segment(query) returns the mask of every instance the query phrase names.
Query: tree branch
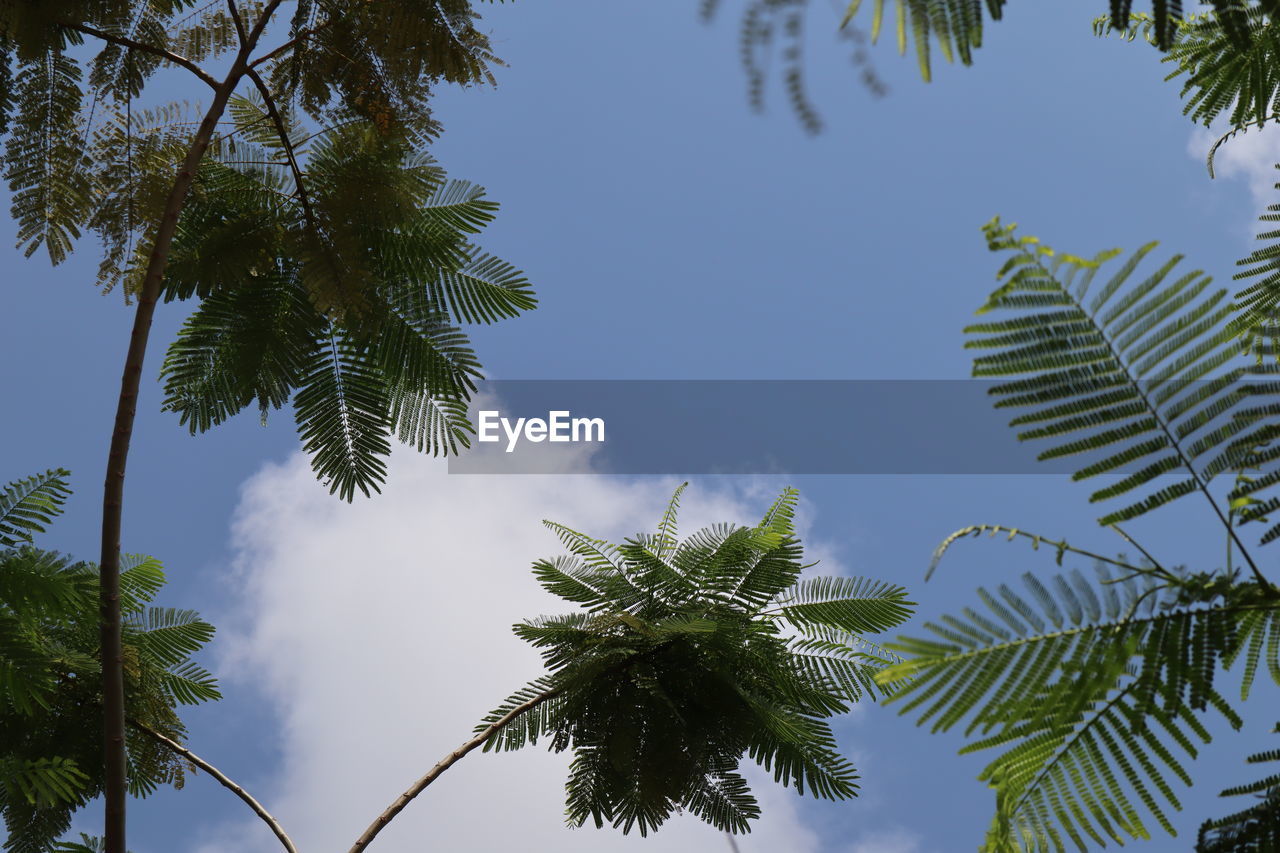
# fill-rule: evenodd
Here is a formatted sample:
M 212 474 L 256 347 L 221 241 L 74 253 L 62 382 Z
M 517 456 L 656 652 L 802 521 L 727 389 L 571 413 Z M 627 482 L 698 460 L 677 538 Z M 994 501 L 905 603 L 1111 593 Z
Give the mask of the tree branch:
M 216 90 L 219 85 L 218 81 L 206 72 L 197 63 L 170 51 L 125 37 L 116 35 L 77 23 L 61 23 L 63 27 L 104 41 L 158 56 L 171 63 L 186 69 L 207 85 Z
M 251 795 L 241 786 L 233 781 L 214 766 L 177 742 L 133 719 L 128 719 L 129 725 L 150 737 L 172 752 L 183 757 L 199 768 L 203 770 L 247 804 L 269 827 L 289 853 L 298 853 L 297 848 L 276 819 Z
M 301 42 L 331 26 L 334 22 L 334 18 L 329 18 L 324 23 L 307 30 L 303 30 L 295 37 L 251 62 L 249 68 L 255 68 L 298 46 Z
M 308 227 L 322 246 L 326 260 L 334 274 L 339 291 L 343 291 L 342 282 L 343 277 L 341 266 L 327 249 L 324 238 L 307 193 L 303 173 L 298 162 L 293 144 L 282 116 L 266 83 L 255 69 L 249 67 L 246 73 L 255 85 L 263 99 L 268 114 L 275 127 L 283 148 L 297 188 L 297 195 Z
M 546 691 L 516 707 L 445 757 L 401 795 L 370 825 L 347 853 L 362 853 L 382 829 L 418 795 L 437 778 L 463 757 L 478 747 L 518 717 L 559 694 L 560 688 Z
M 227 0 L 228 9 L 239 39 L 241 45 L 245 44 L 247 38 L 247 34 L 241 16 L 234 0 Z
M 268 114 L 275 127 L 297 187 L 298 196 L 308 226 L 319 236 L 319 229 L 305 186 L 303 173 L 298 162 L 293 144 L 282 116 L 268 87 L 258 72 L 251 67 L 245 72 L 257 88 L 262 97 Z

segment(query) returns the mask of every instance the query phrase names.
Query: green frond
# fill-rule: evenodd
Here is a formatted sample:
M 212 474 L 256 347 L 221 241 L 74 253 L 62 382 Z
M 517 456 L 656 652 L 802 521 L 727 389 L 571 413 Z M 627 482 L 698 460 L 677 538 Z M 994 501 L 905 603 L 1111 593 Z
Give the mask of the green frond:
M 304 370 L 313 357 L 321 330 L 306 301 L 306 295 L 294 283 L 282 277 L 265 277 L 253 286 L 219 290 L 208 296 L 184 323 L 166 355 L 161 371 L 165 394 L 163 410 L 176 412 L 193 434 L 216 426 L 255 402 L 264 421 L 269 411 L 284 406 L 305 375 Z
M 829 577 L 803 578 L 777 602 L 781 617 L 802 632 L 811 627 L 827 627 L 857 635 L 883 632 L 904 622 L 910 615 L 916 603 L 908 600 L 905 588 L 887 582 L 855 577 Z
M 931 46 L 934 42 L 947 62 L 958 60 L 965 65 L 973 64 L 973 50 L 982 46 L 984 13 L 994 21 L 1003 18 L 1004 0 L 986 0 L 985 4 L 970 0 L 945 0 L 941 3 L 924 0 L 895 0 L 896 42 L 900 54 L 906 54 L 908 39 L 914 44 L 921 74 L 924 80 L 929 81 L 932 75 Z M 870 36 L 873 42 L 879 39 L 884 18 L 885 0 L 871 0 Z M 846 9 L 841 25 L 848 25 L 863 7 L 863 0 L 852 0 Z
M 81 125 L 82 70 L 77 61 L 59 52 L 51 52 L 21 63 L 15 100 L 19 107 L 5 146 L 4 163 L 11 194 L 11 214 L 17 225 L 17 244 L 28 257 L 43 245 L 54 265 L 64 261 L 89 218 L 92 201 L 91 182 L 92 164 L 88 158 Z
M 687 481 L 678 486 L 674 493 L 658 525 L 656 540 L 657 547 L 656 554 L 658 558 L 664 560 L 674 554 L 679 545 L 678 530 L 679 499 L 688 485 Z
M 1235 296 L 1239 306 L 1239 317 L 1233 325 L 1234 330 L 1243 335 L 1249 335 L 1256 348 L 1272 344 L 1272 355 L 1275 351 L 1274 320 L 1276 309 L 1280 307 L 1280 229 L 1274 224 L 1280 221 L 1280 203 L 1272 203 L 1260 217 L 1260 230 L 1256 239 L 1265 244 L 1237 262 L 1240 269 L 1234 276 L 1234 280 L 1247 282 Z M 1280 182 L 1274 187 L 1280 191 Z
M 13 547 L 24 542 L 31 543 L 33 535 L 44 531 L 44 526 L 48 524 L 59 514 L 70 492 L 67 479 L 71 475 L 64 469 L 51 469 L 41 474 L 35 475 L 7 484 L 0 493 L 0 548 Z
M 4 757 L 0 759 L 0 787 L 4 788 L 8 798 L 21 798 L 36 806 L 76 801 L 88 778 L 79 768 L 74 760 L 59 758 L 46 758 L 22 761 Z
M 55 843 L 53 849 L 59 853 L 103 853 L 105 846 L 101 838 L 81 833 L 79 842 L 63 840 Z
M 390 404 L 389 417 L 398 440 L 423 452 L 444 456 L 460 454 L 460 449 L 469 449 L 475 429 L 468 416 L 468 400 L 464 397 L 457 397 L 439 393 L 424 392 L 419 388 L 408 387 L 405 382 L 396 382 L 389 388 Z
M 345 500 L 352 500 L 357 488 L 367 496 L 371 491 L 379 491 L 386 472 L 385 458 L 389 455 L 389 403 L 383 378 L 372 367 L 364 352 L 337 328 L 332 328 L 308 360 L 301 386 L 294 399 L 295 414 L 305 450 L 312 454 L 314 469 L 330 490 Z
M 997 810 L 986 849 L 1063 849 L 1150 836 L 1147 819 L 1171 833 L 1170 810 L 1182 808 L 1174 783 L 1192 783 L 1184 765 L 1210 737 L 1195 715 L 1213 710 L 1238 729 L 1242 721 L 1217 689 L 1218 670 L 1229 668 L 1253 640 L 1252 626 L 1259 613 L 1275 614 L 1275 606 L 1256 585 L 1243 584 L 1223 597 L 1213 585 L 1201 591 L 1195 578 L 1176 578 L 1157 588 L 1152 569 L 1136 569 L 1116 578 L 1099 562 L 1098 580 L 1091 584 L 1077 572 L 1054 576 L 1048 585 L 1029 573 L 1023 576 L 1028 595 L 1005 586 L 977 592 L 984 607 L 923 625 L 931 638 L 903 638 L 885 648 L 904 657 L 876 673 L 876 681 L 896 683 L 896 692 L 887 700 L 941 732 L 963 724 L 966 736 L 978 735 L 961 752 L 1001 751 L 979 776 L 996 790 Z
M 126 627 L 130 642 L 138 647 L 140 651 L 161 666 L 175 666 L 188 658 L 212 639 L 214 632 L 212 625 L 200 619 L 196 611 L 151 607 L 130 617 Z
M 1128 496 L 1129 503 L 1101 517 L 1102 525 L 1126 521 L 1192 492 L 1205 492 L 1212 476 L 1235 463 L 1237 437 L 1252 426 L 1254 419 L 1232 416 L 1242 410 L 1245 396 L 1238 381 L 1245 370 L 1230 363 L 1240 350 L 1227 324 L 1234 311 L 1224 291 L 1207 292 L 1208 278 L 1197 272 L 1172 278 L 1179 260 L 1176 256 L 1135 282 L 1131 275 L 1155 244 L 1137 250 L 1109 279 L 1094 289 L 1094 278 L 1114 253 L 1103 253 L 1088 261 L 1053 251 L 994 219 L 984 229 L 991 249 L 1011 255 L 1000 273 L 1001 282 L 979 313 L 1008 312 L 1014 316 L 969 326 L 967 347 L 993 351 L 974 358 L 974 376 L 1003 379 L 989 389 L 999 406 L 1029 410 L 1012 421 L 1021 440 L 1056 439 L 1057 443 L 1039 455 L 1043 459 L 1084 456 L 1074 480 L 1111 472 L 1125 475 L 1091 495 L 1093 502 Z M 1178 474 L 1173 484 L 1161 477 Z

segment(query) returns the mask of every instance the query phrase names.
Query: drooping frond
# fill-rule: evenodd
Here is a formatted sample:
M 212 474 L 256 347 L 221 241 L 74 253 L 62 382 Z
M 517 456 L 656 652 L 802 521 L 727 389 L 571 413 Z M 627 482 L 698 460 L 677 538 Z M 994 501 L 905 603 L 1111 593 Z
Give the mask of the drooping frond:
M 1003 380 L 989 388 L 998 408 L 1023 410 L 1012 422 L 1021 440 L 1049 440 L 1055 443 L 1038 458 L 1084 457 L 1073 478 L 1079 480 L 1106 474 L 1122 475 L 1091 495 L 1091 502 L 1122 498 L 1129 502 L 1103 516 L 1099 523 L 1110 524 L 1134 518 L 1189 493 L 1209 494 L 1206 483 L 1238 462 L 1237 439 L 1254 421 L 1234 416 L 1246 399 L 1239 382 L 1244 370 L 1233 362 L 1241 351 L 1228 325 L 1235 313 L 1224 290 L 1209 291 L 1210 278 L 1196 270 L 1178 275 L 1176 255 L 1140 279 L 1132 280 L 1134 269 L 1156 247 L 1153 242 L 1135 252 L 1103 283 L 1094 281 L 1116 250 L 1085 259 L 1058 253 L 995 219 L 984 228 L 991 249 L 1010 255 L 999 273 L 1001 283 L 978 313 L 1002 312 L 1007 317 L 969 325 L 966 347 L 992 351 L 974 359 L 973 376 Z M 1172 484 L 1162 475 L 1178 475 Z
M 1280 849 L 1280 772 L 1274 772 L 1254 782 L 1226 789 L 1219 795 L 1226 797 L 1252 797 L 1255 801 L 1253 805 L 1227 816 L 1206 821 L 1200 829 L 1196 853 L 1240 853 L 1244 851 L 1263 851 Z M 1280 762 L 1280 749 L 1272 749 L 1250 755 L 1246 760 L 1251 764 Z M 1280 732 L 1280 724 L 1275 730 Z
M 947 62 L 958 60 L 967 66 L 972 63 L 974 50 L 982 46 L 984 11 L 993 21 L 1002 19 L 1005 0 L 946 0 L 942 2 L 927 2 L 923 0 L 896 0 L 894 14 L 897 48 L 900 54 L 906 54 L 909 39 L 915 49 L 922 77 L 927 81 L 932 78 L 931 43 L 936 42 L 937 47 Z M 884 22 L 886 0 L 871 0 L 870 36 L 873 42 L 879 38 Z M 855 18 L 863 4 L 863 0 L 851 0 L 841 25 L 846 25 Z
M 10 211 L 17 225 L 17 243 L 28 257 L 43 245 L 53 263 L 64 261 L 91 215 L 92 185 L 89 176 L 92 172 L 81 125 L 82 71 L 78 62 L 56 50 L 20 65 L 14 99 L 20 107 L 11 127 L 4 154 L 5 174 L 12 194 Z
M 378 490 L 386 471 L 385 457 L 389 455 L 386 388 L 381 376 L 372 370 L 364 351 L 337 329 L 331 329 L 324 338 L 327 348 L 316 351 L 305 367 L 305 374 L 295 400 L 296 416 L 304 450 L 312 454 L 317 474 L 333 493 L 349 501 L 358 489 L 366 495 Z
M 435 161 L 408 148 L 404 137 L 378 134 L 365 120 L 351 117 L 307 137 L 284 115 L 289 145 L 273 142 L 261 102 L 245 98 L 231 104 L 243 135 L 223 139 L 200 173 L 175 243 L 166 281 L 166 298 L 203 297 L 203 302 L 184 325 L 164 364 L 165 405 L 195 432 L 210 429 L 256 401 L 262 417 L 290 401 L 318 475 L 345 499 L 379 489 L 392 435 L 422 451 L 447 455 L 469 447 L 473 430 L 466 406 L 481 374 L 479 361 L 459 322 L 495 322 L 535 306 L 527 280 L 509 264 L 481 252 L 467 239 L 491 220 L 495 207 L 474 184 L 448 180 Z M 292 156 L 301 171 L 283 165 Z
M 548 673 L 514 694 L 476 728 L 481 733 L 515 713 L 515 718 L 488 736 L 485 749 L 516 749 L 546 737 L 554 751 L 574 751 L 566 788 L 568 822 L 606 824 L 647 834 L 683 808 L 727 832 L 745 832 L 760 810 L 737 768 L 744 755 L 756 761 L 783 784 L 820 797 L 842 799 L 857 794 L 857 773 L 838 752 L 827 719 L 876 689 L 873 674 L 896 659 L 863 636 L 901 623 L 911 610 L 898 586 L 855 579 L 816 579 L 797 588 L 803 556 L 794 534 L 795 490 L 786 489 L 756 527 L 717 525 L 678 540 L 677 517 L 682 485 L 667 506 L 655 534 L 637 534 L 618 546 L 547 521 L 572 555 L 534 563 L 534 575 L 546 589 L 581 607 L 577 612 L 518 623 L 514 633 L 540 651 Z M 782 629 L 795 626 L 804 634 L 787 637 Z
M 864 87 L 874 96 L 883 96 L 888 90 L 871 63 L 867 37 L 861 30 L 848 25 L 835 27 L 836 20 L 826 6 L 819 6 L 817 23 L 809 21 L 810 0 L 744 0 L 738 28 L 739 53 L 746 78 L 749 105 L 758 112 L 766 108 L 766 91 L 772 77 L 780 82 L 792 113 L 806 131 L 814 135 L 822 130 L 823 120 L 811 96 L 808 82 L 806 57 L 811 43 L 810 32 L 832 33 L 850 46 L 850 58 Z M 718 0 L 704 0 L 700 4 L 700 17 L 705 21 L 715 17 L 721 4 Z
M 51 469 L 46 472 L 10 483 L 0 493 L 0 548 L 13 547 L 23 542 L 31 543 L 33 534 L 43 532 L 45 526 L 57 516 L 70 492 L 67 480 L 69 472 L 64 469 Z
M 1191 783 L 1184 764 L 1210 736 L 1196 715 L 1212 709 L 1237 728 L 1241 721 L 1218 690 L 1217 672 L 1231 663 L 1225 653 L 1237 646 L 1244 621 L 1274 598 L 1255 584 L 1241 584 L 1226 595 L 1194 593 L 1200 580 L 1158 585 L 1150 571 L 1135 571 L 1116 577 L 1101 563 L 1093 584 L 1078 572 L 1055 576 L 1046 584 L 1030 573 L 1023 576 L 1028 595 L 1006 586 L 977 592 L 983 606 L 925 624 L 932 638 L 903 638 L 886 646 L 906 659 L 881 671 L 876 678 L 897 681 L 897 692 L 888 700 L 940 732 L 963 724 L 966 736 L 978 735 L 962 751 L 1001 750 L 979 776 L 996 790 L 997 809 L 985 849 L 1062 850 L 1150 836 L 1149 820 L 1172 833 L 1168 810 L 1182 807 L 1174 782 Z

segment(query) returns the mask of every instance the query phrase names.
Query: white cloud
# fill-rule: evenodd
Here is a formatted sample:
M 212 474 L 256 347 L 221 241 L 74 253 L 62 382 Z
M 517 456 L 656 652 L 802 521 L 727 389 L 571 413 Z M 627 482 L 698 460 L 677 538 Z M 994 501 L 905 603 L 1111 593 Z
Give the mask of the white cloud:
M 1268 129 L 1253 129 L 1237 135 L 1218 148 L 1214 160 L 1215 175 L 1220 178 L 1243 179 L 1247 183 L 1256 206 L 1262 209 L 1276 201 L 1275 186 L 1280 180 L 1275 164 L 1280 163 L 1280 132 Z M 1198 127 L 1193 130 L 1188 145 L 1188 153 L 1203 162 L 1214 144 L 1227 131 L 1225 127 L 1216 126 L 1211 128 Z
M 652 527 L 676 482 L 652 479 L 630 482 L 595 476 L 447 475 L 443 462 L 406 452 L 394 456 L 391 481 L 382 496 L 347 506 L 324 493 L 301 456 L 258 473 L 245 487 L 233 533 L 242 598 L 223 635 L 234 635 L 220 672 L 257 683 L 279 716 L 282 760 L 273 786 L 258 792 L 304 850 L 343 850 L 386 805 L 437 760 L 465 740 L 480 717 L 541 669 L 537 654 L 510 633 L 512 622 L 566 607 L 537 587 L 528 568 L 533 559 L 560 553 L 559 543 L 538 522 L 547 517 L 596 535 L 614 538 Z M 540 747 L 513 754 L 472 754 L 443 776 L 382 833 L 372 850 L 530 851 L 614 851 L 635 847 L 675 853 L 730 850 L 726 840 L 690 817 L 672 821 L 653 838 L 625 837 L 613 829 L 566 829 L 562 817 L 565 756 L 550 755 Z M 820 842 L 801 822 L 796 795 L 759 776 L 752 782 L 765 814 L 751 835 L 738 840 L 742 852 L 811 853 Z M 733 492 L 703 487 L 687 492 L 681 527 L 687 533 L 708 522 L 758 518 L 772 495 L 762 484 Z M 279 848 L 259 823 L 248 820 L 219 830 L 201 850 L 255 853 Z

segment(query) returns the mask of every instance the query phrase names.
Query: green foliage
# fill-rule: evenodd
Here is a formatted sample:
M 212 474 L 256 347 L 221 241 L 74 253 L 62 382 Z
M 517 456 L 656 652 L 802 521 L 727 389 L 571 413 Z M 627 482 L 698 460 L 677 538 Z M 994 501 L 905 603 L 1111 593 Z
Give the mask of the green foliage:
M 1121 564 L 1118 577 L 1100 562 L 1093 582 L 1077 571 L 1042 581 L 1030 572 L 1023 576 L 1027 595 L 1006 586 L 977 592 L 984 608 L 924 624 L 932 639 L 904 638 L 886 647 L 908 658 L 880 675 L 904 683 L 892 700 L 939 732 L 963 723 L 966 736 L 979 735 L 961 751 L 1001 750 L 978 777 L 996 790 L 996 813 L 985 849 L 1087 849 L 1088 842 L 1151 837 L 1146 815 L 1172 834 L 1167 810 L 1182 808 L 1174 784 L 1191 785 L 1185 763 L 1210 736 L 1194 713 L 1212 710 L 1238 728 L 1241 721 L 1215 682 L 1252 614 L 1280 607 L 1278 597 L 1252 583 L 1237 583 L 1224 592 L 1204 594 L 1201 578 L 1163 575 L 1152 567 Z M 1258 661 L 1252 656 L 1253 669 L 1245 666 L 1241 689 L 1246 691 Z M 1275 667 L 1274 650 L 1268 653 L 1268 665 Z M 1274 626 L 1269 643 L 1280 642 Z
M 1246 37 L 1242 40 L 1239 32 L 1225 25 L 1223 15 L 1214 13 L 1190 16 L 1179 22 L 1163 61 L 1177 67 L 1165 79 L 1174 80 L 1182 78 L 1182 96 L 1185 100 L 1184 113 L 1207 127 L 1220 116 L 1226 115 L 1233 130 L 1224 140 L 1250 125 L 1262 126 L 1280 116 L 1280 76 L 1277 72 L 1277 60 L 1280 56 L 1280 27 L 1262 4 L 1245 7 L 1242 18 L 1234 23 L 1242 26 Z M 1131 16 L 1121 35 L 1131 41 L 1140 35 L 1149 42 L 1158 41 L 1156 22 L 1150 15 L 1140 14 Z M 1114 31 L 1110 19 L 1100 18 L 1094 21 L 1095 34 L 1101 36 Z
M 857 794 L 855 769 L 839 754 L 827 718 L 843 712 L 864 695 L 876 696 L 875 673 L 894 659 L 864 637 L 904 622 L 913 606 L 901 587 L 865 579 L 836 577 L 801 578 L 802 552 L 792 521 L 797 492 L 787 489 L 756 527 L 716 524 L 679 541 L 675 518 L 682 487 L 675 494 L 655 534 L 639 534 L 617 546 L 547 521 L 572 555 L 534 563 L 534 574 L 546 589 L 582 608 L 568 615 L 535 619 L 515 626 L 516 634 L 541 650 L 548 673 L 511 697 L 478 727 L 479 732 L 530 700 L 542 700 L 489 738 L 485 749 L 513 750 L 546 737 L 554 751 L 573 750 L 566 809 L 570 824 L 605 823 L 646 834 L 682 808 L 726 832 L 745 832 L 760 809 L 737 768 L 744 754 L 772 772 L 778 782 L 832 800 Z
M 207 429 L 255 402 L 262 416 L 292 401 L 301 437 L 320 478 L 345 499 L 375 491 L 383 479 L 391 435 L 432 453 L 454 453 L 469 445 L 471 430 L 464 411 L 481 366 L 460 324 L 497 322 L 535 307 L 531 287 L 519 271 L 470 242 L 497 208 L 476 185 L 451 179 L 422 151 L 438 129 L 428 108 L 432 89 L 441 81 L 466 85 L 490 81 L 494 58 L 468 2 L 300 2 L 294 4 L 285 42 L 257 52 L 253 97 L 234 96 L 195 177 L 166 266 L 163 298 L 201 301 L 164 363 L 165 405 L 195 432 Z M 13 116 L 4 151 L 20 244 L 29 255 L 41 246 L 59 263 L 87 228 L 99 234 L 104 250 L 98 282 L 139 293 L 176 169 L 190 147 L 197 114 L 178 105 L 134 109 L 148 82 L 160 66 L 220 60 L 242 48 L 237 23 L 225 4 L 110 2 L 0 5 L 0 55 L 16 73 L 16 83 L 4 82 L 0 102 Z M 251 27 L 267 9 L 264 3 L 237 3 L 241 24 Z M 88 37 L 102 46 L 96 53 L 79 48 Z
M 1076 570 L 1044 579 L 1027 572 L 1023 594 L 1005 585 L 976 593 L 981 604 L 923 625 L 930 637 L 903 637 L 885 648 L 904 657 L 875 676 L 897 687 L 890 701 L 939 732 L 961 727 L 969 742 L 961 752 L 993 751 L 995 756 L 979 775 L 995 792 L 996 807 L 984 851 L 1058 851 L 1150 837 L 1155 826 L 1173 833 L 1169 813 L 1182 807 L 1179 788 L 1192 783 L 1186 764 L 1210 738 L 1203 717 L 1212 713 L 1238 728 L 1242 722 L 1221 682 L 1229 670 L 1244 701 L 1260 671 L 1280 685 L 1280 595 L 1236 536 L 1236 525 L 1264 519 L 1274 502 L 1257 496 L 1275 484 L 1275 406 L 1262 395 L 1275 392 L 1266 366 L 1245 369 L 1236 310 L 1200 271 L 1177 274 L 1178 255 L 1139 278 L 1133 275 L 1155 243 L 1134 252 L 1107 278 L 1099 275 L 1116 250 L 1087 259 L 1058 253 L 995 219 L 983 229 L 991 249 L 1006 256 L 996 289 L 978 313 L 1004 313 L 968 327 L 976 376 L 999 378 L 990 389 L 998 408 L 1014 409 L 1019 439 L 1054 441 L 1041 459 L 1089 453 L 1075 479 L 1113 473 L 1113 482 L 1091 495 L 1094 502 L 1123 497 L 1125 504 L 1100 518 L 1142 553 L 1142 561 L 1106 556 L 1001 524 L 960 529 L 937 548 L 934 566 L 956 541 L 972 536 L 1000 534 L 1051 551 L 1057 564 L 1083 556 L 1096 564 L 1093 580 Z M 1209 573 L 1167 569 L 1117 526 L 1193 491 L 1205 497 L 1228 536 L 1227 566 Z M 1228 471 L 1237 473 L 1223 510 L 1210 482 Z M 1249 566 L 1249 578 L 1231 565 L 1236 554 Z
M 1273 774 L 1254 782 L 1224 790 L 1220 796 L 1254 796 L 1257 801 L 1252 806 L 1225 817 L 1208 821 L 1201 827 L 1196 853 L 1263 853 L 1280 848 L 1280 774 Z M 1250 764 L 1280 761 L 1280 750 L 1272 749 L 1251 755 L 1246 759 Z
M 935 44 L 948 63 L 958 59 L 966 66 L 972 63 L 974 50 L 982 46 L 984 19 L 1002 20 L 1006 0 L 896 0 L 894 4 L 894 21 L 898 51 L 905 55 L 910 41 L 914 46 L 922 76 L 928 81 L 932 74 L 931 46 Z M 1131 37 L 1141 29 L 1153 44 L 1175 54 L 1182 50 L 1181 25 L 1184 19 L 1181 0 L 1153 0 L 1151 15 L 1131 15 L 1132 0 L 1111 0 L 1109 15 L 1096 25 L 1099 30 L 1115 29 Z M 1253 40 L 1260 30 L 1269 25 L 1278 10 L 1274 0 L 1252 3 L 1240 0 L 1213 0 L 1212 33 L 1206 32 L 1202 36 L 1234 45 L 1236 56 L 1245 56 L 1256 47 Z M 872 0 L 870 30 L 873 41 L 879 37 L 885 16 L 886 0 Z M 843 17 L 846 25 L 862 10 L 863 0 L 851 0 Z
M 1237 262 L 1240 269 L 1233 278 L 1249 282 L 1236 296 L 1240 312 L 1236 327 L 1240 332 L 1250 334 L 1260 353 L 1273 355 L 1280 351 L 1275 346 L 1275 315 L 1280 306 L 1280 232 L 1273 223 L 1280 222 L 1280 203 L 1272 203 L 1260 217 L 1261 229 L 1256 239 L 1267 242 Z
M 23 542 L 31 543 L 34 534 L 43 532 L 45 526 L 57 515 L 70 492 L 66 479 L 70 473 L 63 469 L 51 469 L 43 473 L 8 484 L 0 494 L 0 548 L 12 548 Z
M 1072 477 L 1079 480 L 1106 474 L 1124 474 L 1090 496 L 1095 502 L 1140 492 L 1138 499 L 1104 515 L 1100 524 L 1123 522 L 1190 493 L 1206 493 L 1207 483 L 1239 459 L 1235 438 L 1253 423 L 1249 418 L 1231 416 L 1247 399 L 1239 381 L 1244 369 L 1232 365 L 1240 351 L 1228 324 L 1234 313 L 1225 290 L 1209 291 L 1210 278 L 1199 271 L 1175 274 L 1181 256 L 1172 257 L 1139 281 L 1130 280 L 1135 269 L 1157 244 L 1150 243 L 1131 255 L 1105 282 L 1094 288 L 1095 276 L 1119 251 L 1103 252 L 1090 259 L 1058 253 L 995 219 L 984 228 L 990 249 L 1010 255 L 998 274 L 1001 282 L 978 314 L 1001 312 L 1014 315 L 968 326 L 966 347 L 994 351 L 974 359 L 974 377 L 1010 379 L 990 387 L 998 408 L 1025 410 L 1010 422 L 1021 440 L 1056 440 L 1055 445 L 1039 454 L 1041 460 L 1084 454 L 1086 462 Z M 1178 474 L 1174 483 L 1163 475 Z
M 527 280 L 511 266 L 478 250 L 468 239 L 490 220 L 496 207 L 476 185 L 449 179 L 430 158 L 416 152 L 411 137 L 382 134 L 370 122 L 355 117 L 308 135 L 285 113 L 305 185 L 283 164 L 281 146 L 262 121 L 262 102 L 240 98 L 231 107 L 241 133 L 223 139 L 202 168 L 175 240 L 165 284 L 165 299 L 201 297 L 201 305 L 186 322 L 164 362 L 165 404 L 194 432 L 204 431 L 255 403 L 262 417 L 292 401 L 299 431 L 319 476 L 345 499 L 379 488 L 392 434 L 420 449 L 451 454 L 471 441 L 465 406 L 481 367 L 459 323 L 488 323 L 515 316 L 536 304 Z
M 44 853 L 68 827 L 73 813 L 102 792 L 100 668 L 98 658 L 97 568 L 21 542 L 9 542 L 0 553 L 0 809 L 9 837 L 3 849 L 23 853 Z M 176 713 L 177 706 L 216 699 L 219 695 L 213 677 L 190 659 L 212 636 L 213 628 L 192 612 L 150 606 L 165 577 L 157 561 L 128 557 L 121 577 L 122 607 L 125 614 L 125 668 L 129 717 L 180 741 L 186 731 Z M 9 511 L 0 513 L 0 520 L 27 536 L 55 517 L 67 492 L 64 471 L 53 471 L 12 484 L 4 492 Z M 130 792 L 144 797 L 161 784 L 182 785 L 186 764 L 149 738 L 137 737 L 129 741 Z

